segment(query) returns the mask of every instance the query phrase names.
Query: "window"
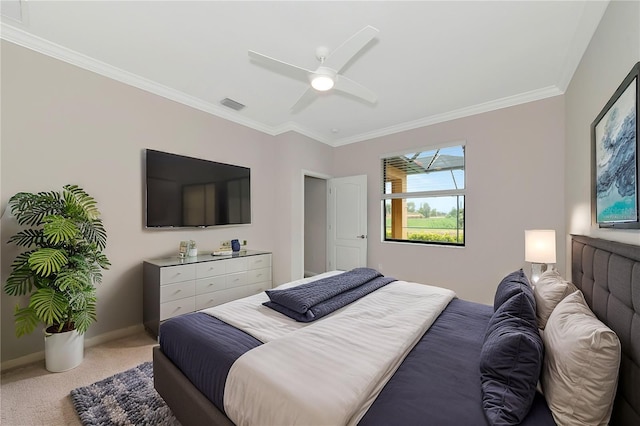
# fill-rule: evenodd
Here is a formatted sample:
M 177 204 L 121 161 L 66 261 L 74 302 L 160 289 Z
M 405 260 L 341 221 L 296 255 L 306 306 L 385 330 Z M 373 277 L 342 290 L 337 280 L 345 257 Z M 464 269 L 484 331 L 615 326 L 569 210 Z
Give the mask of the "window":
M 452 146 L 416 150 L 411 152 L 386 156 L 382 158 L 382 197 L 384 241 L 393 241 L 464 246 L 465 150 L 464 144 Z

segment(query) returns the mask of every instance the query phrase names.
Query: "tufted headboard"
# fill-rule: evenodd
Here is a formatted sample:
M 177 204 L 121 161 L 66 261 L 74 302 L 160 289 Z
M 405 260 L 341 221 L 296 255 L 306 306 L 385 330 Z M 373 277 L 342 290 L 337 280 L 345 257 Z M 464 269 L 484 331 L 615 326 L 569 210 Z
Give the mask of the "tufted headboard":
M 615 331 L 621 342 L 622 354 L 616 398 L 610 424 L 615 425 L 640 425 L 640 246 L 631 245 L 584 236 L 572 235 L 572 281 L 583 293 L 587 302 L 597 317 Z

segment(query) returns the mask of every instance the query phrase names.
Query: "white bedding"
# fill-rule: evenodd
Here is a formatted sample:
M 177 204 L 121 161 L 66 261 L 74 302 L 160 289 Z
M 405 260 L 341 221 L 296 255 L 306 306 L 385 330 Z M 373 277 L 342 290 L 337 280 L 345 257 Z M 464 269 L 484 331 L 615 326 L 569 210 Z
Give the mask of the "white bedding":
M 203 311 L 215 316 L 230 316 L 242 310 L 242 319 L 232 324 L 266 343 L 242 355 L 233 365 L 227 378 L 224 397 L 224 406 L 227 416 L 237 425 L 335 425 L 356 424 L 409 352 L 455 295 L 452 291 L 427 285 L 397 281 L 385 286 L 323 319 L 307 324 L 298 323 L 260 304 L 268 297 L 259 295 Z M 227 323 L 232 320 L 218 317 Z
M 306 327 L 313 323 L 306 323 L 298 322 L 272 309 L 261 304 L 269 300 L 265 291 L 255 295 L 206 309 L 201 311 L 217 318 L 237 328 L 242 330 L 264 343 L 283 336 L 293 331 Z M 276 289 L 285 289 L 342 273 L 344 271 L 330 271 L 313 277 L 298 280 L 280 285 Z M 344 308 L 332 314 L 332 316 Z

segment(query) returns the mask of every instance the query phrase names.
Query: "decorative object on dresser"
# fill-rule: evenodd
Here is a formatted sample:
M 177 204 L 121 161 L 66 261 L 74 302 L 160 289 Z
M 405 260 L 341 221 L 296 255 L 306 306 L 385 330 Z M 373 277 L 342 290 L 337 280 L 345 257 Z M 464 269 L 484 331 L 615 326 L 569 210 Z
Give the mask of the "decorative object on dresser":
M 640 62 L 637 62 L 591 125 L 592 151 L 592 221 L 602 228 L 640 228 L 640 191 L 639 187 L 640 165 L 638 126 L 640 95 Z
M 66 371 L 79 365 L 83 360 L 84 333 L 96 318 L 96 284 L 101 282 L 103 269 L 107 269 L 110 264 L 104 253 L 107 237 L 95 200 L 80 187 L 73 185 L 65 185 L 62 192 L 17 193 L 9 201 L 9 207 L 19 224 L 28 227 L 10 238 L 9 242 L 28 249 L 16 257 L 11 266 L 12 270 L 4 287 L 5 291 L 12 296 L 30 295 L 27 307 L 16 306 L 15 312 L 17 337 L 33 332 L 39 323 L 45 324 L 45 361 L 47 370 L 54 372 Z
M 160 322 L 175 316 L 211 307 L 236 299 L 259 293 L 272 287 L 271 253 L 252 250 L 247 250 L 239 253 L 218 256 L 204 255 L 182 259 L 176 257 L 148 260 L 143 263 L 143 286 L 144 290 L 143 311 L 144 328 L 157 337 Z

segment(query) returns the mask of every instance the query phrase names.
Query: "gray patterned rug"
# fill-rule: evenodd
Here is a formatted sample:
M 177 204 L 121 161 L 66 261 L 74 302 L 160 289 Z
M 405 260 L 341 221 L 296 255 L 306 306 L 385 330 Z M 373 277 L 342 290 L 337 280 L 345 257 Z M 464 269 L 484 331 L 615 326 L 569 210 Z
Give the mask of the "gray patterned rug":
M 83 425 L 88 426 L 102 426 L 111 425 L 126 426 L 151 425 L 176 426 L 180 425 L 169 408 L 155 390 L 153 386 L 153 368 L 151 362 L 146 362 L 136 367 L 117 374 L 85 387 L 81 387 L 71 391 L 70 396 Z

